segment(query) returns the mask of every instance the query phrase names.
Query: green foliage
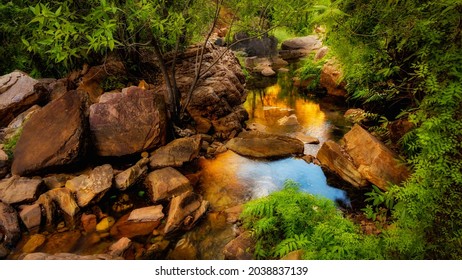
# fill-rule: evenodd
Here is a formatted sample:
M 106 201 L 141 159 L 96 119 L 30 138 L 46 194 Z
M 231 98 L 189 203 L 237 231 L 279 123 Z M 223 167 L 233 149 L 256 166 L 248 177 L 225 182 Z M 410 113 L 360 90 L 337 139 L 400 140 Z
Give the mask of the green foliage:
M 311 81 L 307 87 L 308 90 L 315 90 L 319 88 L 320 82 L 321 71 L 323 66 L 326 62 L 328 58 L 327 56 L 322 59 L 318 60 L 314 60 L 314 55 L 312 55 L 302 61 L 302 66 L 296 70 L 296 74 L 302 81 L 304 80 Z
M 286 181 L 283 190 L 273 193 L 266 197 L 247 203 L 242 214 L 244 226 L 252 231 L 257 241 L 255 253 L 256 258 L 268 259 L 279 258 L 294 250 L 302 249 L 305 253 L 304 257 L 308 259 L 378 259 L 382 258 L 379 245 L 379 238 L 363 236 L 359 233 L 359 228 L 350 221 L 345 219 L 332 201 L 301 192 L 298 185 L 292 181 Z
M 462 107 L 462 68 L 462 35 L 460 31 L 460 19 L 462 15 L 462 2 L 446 0 L 438 1 L 383 1 L 343 0 L 337 7 L 347 15 L 336 15 L 330 24 L 328 41 L 343 65 L 351 99 L 361 101 L 368 110 L 385 116 L 388 121 L 400 116 L 403 110 L 416 128 L 402 139 L 409 163 L 413 166 L 413 175 L 402 187 L 395 186 L 391 189 L 396 201 L 392 213 L 395 224 L 384 233 L 388 257 L 410 259 L 419 258 L 462 259 L 462 208 L 461 204 L 462 170 L 462 118 L 460 114 Z
M 22 133 L 22 129 L 18 129 L 15 133 L 14 135 L 4 141 L 3 145 L 3 149 L 8 156 L 9 159 L 12 159 L 13 157 L 14 150 L 19 139 Z

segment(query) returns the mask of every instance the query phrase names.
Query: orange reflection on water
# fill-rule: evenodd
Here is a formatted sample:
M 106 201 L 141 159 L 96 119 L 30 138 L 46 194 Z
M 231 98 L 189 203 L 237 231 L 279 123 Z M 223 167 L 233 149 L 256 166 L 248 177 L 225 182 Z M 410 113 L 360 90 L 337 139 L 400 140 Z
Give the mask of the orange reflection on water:
M 317 130 L 325 125 L 326 121 L 326 114 L 321 110 L 320 105 L 312 101 L 301 98 L 294 92 L 290 90 L 285 90 L 278 84 L 274 85 L 260 90 L 249 91 L 247 99 L 244 105 L 245 109 L 249 112 L 250 118 L 250 122 L 253 122 L 267 126 L 274 132 L 274 130 L 278 120 L 286 116 L 293 114 L 297 116 L 298 121 L 303 127 L 310 128 Z
M 215 158 L 210 160 L 202 158 L 198 161 L 202 171 L 201 176 L 201 188 L 203 192 L 204 199 L 208 200 L 215 210 L 222 210 L 244 202 L 247 196 L 248 190 L 246 190 L 246 186 L 237 179 L 238 170 L 242 164 L 249 160 L 238 155 L 230 151 L 220 154 Z

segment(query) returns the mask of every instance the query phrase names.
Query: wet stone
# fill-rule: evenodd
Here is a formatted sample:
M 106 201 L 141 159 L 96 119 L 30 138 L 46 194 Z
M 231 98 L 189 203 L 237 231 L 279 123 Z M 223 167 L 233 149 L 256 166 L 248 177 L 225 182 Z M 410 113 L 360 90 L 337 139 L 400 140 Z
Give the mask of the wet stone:
M 108 253 L 113 256 L 120 257 L 122 257 L 126 250 L 127 251 L 129 249 L 132 244 L 132 242 L 129 238 L 123 237 L 109 247 Z
M 162 169 L 156 170 L 150 173 L 149 174 L 145 181 L 145 184 L 151 196 L 152 203 L 155 203 L 161 200 L 166 199 L 192 189 L 189 180 L 183 175 L 172 167 L 167 167 Z
M 196 136 L 177 139 L 162 147 L 153 152 L 150 159 L 150 167 L 153 169 L 157 169 L 167 167 L 180 167 L 185 163 L 191 161 L 198 156 L 201 145 L 201 139 L 200 135 L 196 135 Z
M 44 235 L 40 234 L 33 234 L 35 235 L 31 235 L 26 243 L 22 248 L 22 252 L 25 253 L 31 253 L 35 252 L 38 248 L 44 244 L 46 240 L 46 238 Z
M 28 230 L 31 231 L 37 230 L 39 229 L 42 218 L 41 213 L 41 208 L 39 204 L 34 204 L 32 205 L 27 205 L 23 207 L 19 214 L 22 221 Z
M 8 204 L 15 204 L 32 202 L 36 200 L 42 181 L 41 179 L 32 179 L 16 176 L 11 177 L 11 178 L 0 181 L 0 200 Z
M 82 214 L 81 219 L 81 223 L 83 228 L 85 232 L 90 233 L 96 231 L 97 222 L 97 218 L 96 215 L 92 214 Z
M 164 213 L 162 212 L 163 206 L 161 205 L 155 205 L 157 206 L 153 206 L 141 208 L 136 209 L 131 212 L 128 218 L 128 221 L 135 222 L 160 221 L 164 217 Z
M 0 245 L 6 246 L 6 248 L 14 246 L 20 237 L 20 229 L 16 210 L 12 207 L 4 203 L 0 202 L 0 229 L 2 229 L 4 237 L 1 241 Z
M 190 191 L 189 191 L 173 198 L 170 203 L 166 224 L 164 229 L 164 233 L 166 234 L 176 230 L 183 226 L 185 219 L 190 220 L 191 218 L 186 219 L 189 216 L 194 217 L 195 212 L 201 207 L 202 203 L 202 197 L 199 195 Z
M 59 233 L 52 234 L 47 241 L 41 250 L 42 252 L 50 254 L 63 253 L 68 253 L 72 251 L 75 247 L 80 239 L 81 235 L 80 231 L 74 230 L 76 231 L 70 231 Z
M 119 238 L 125 237 L 130 238 L 152 234 L 153 230 L 157 228 L 160 224 L 161 220 L 154 221 L 140 222 L 128 221 L 129 214 L 125 214 L 127 215 L 122 216 L 111 229 L 110 233 L 112 237 Z

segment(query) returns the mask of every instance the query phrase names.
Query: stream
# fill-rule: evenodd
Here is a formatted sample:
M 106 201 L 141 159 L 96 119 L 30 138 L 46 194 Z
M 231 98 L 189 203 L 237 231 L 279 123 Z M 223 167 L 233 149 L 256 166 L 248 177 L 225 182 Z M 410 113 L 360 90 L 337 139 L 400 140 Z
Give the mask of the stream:
M 235 228 L 226 222 L 228 209 L 241 205 L 249 200 L 261 197 L 281 189 L 284 182 L 289 179 L 299 183 L 302 191 L 325 197 L 347 206 L 351 203 L 345 191 L 329 186 L 321 167 L 298 158 L 289 158 L 270 161 L 250 159 L 239 155 L 231 151 L 227 151 L 212 159 L 200 158 L 199 164 L 202 171 L 200 184 L 203 197 L 210 202 L 211 210 L 204 222 L 191 231 L 185 234 L 179 243 L 184 248 L 179 248 L 187 253 L 179 258 L 187 258 L 188 253 L 198 259 L 223 259 L 222 250 L 225 245 L 235 237 Z M 287 73 L 280 73 L 278 79 L 269 79 L 261 85 L 248 89 L 247 100 L 244 105 L 249 114 L 248 127 L 257 130 L 277 134 L 282 134 L 298 138 L 303 141 L 310 136 L 319 139 L 319 144 L 305 144 L 305 154 L 315 156 L 324 142 L 331 139 L 338 140 L 348 131 L 350 124 L 342 117 L 345 109 L 324 98 L 320 99 L 312 95 L 302 94 L 298 88 L 293 86 L 291 75 Z M 298 123 L 287 125 L 280 125 L 280 119 L 294 115 Z

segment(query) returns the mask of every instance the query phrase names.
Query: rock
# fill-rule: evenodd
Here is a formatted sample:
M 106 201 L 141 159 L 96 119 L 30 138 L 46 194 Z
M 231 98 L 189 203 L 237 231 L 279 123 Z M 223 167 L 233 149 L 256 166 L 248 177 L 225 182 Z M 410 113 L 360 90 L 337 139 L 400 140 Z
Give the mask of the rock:
M 0 241 L 0 245 L 4 245 L 7 249 L 15 246 L 21 235 L 17 214 L 16 210 L 12 207 L 4 203 L 0 202 L 0 229 L 4 236 Z
M 156 203 L 161 200 L 168 199 L 171 197 L 192 189 L 189 180 L 179 172 L 173 168 L 167 167 L 162 169 L 156 170 L 148 174 L 145 183 L 153 203 Z
M 281 47 L 282 50 L 301 50 L 299 49 L 311 51 L 321 48 L 322 44 L 322 43 L 316 35 L 309 35 L 311 36 L 299 37 L 298 37 L 286 40 L 282 42 Z
M 241 50 L 245 52 L 248 56 L 269 57 L 277 53 L 277 39 L 273 36 L 269 36 L 265 35 L 260 38 L 253 38 L 249 35 L 244 32 L 237 32 L 234 37 L 234 42 L 232 46 L 232 50 Z
M 19 175 L 31 174 L 41 172 L 48 172 L 79 163 L 82 159 L 85 153 L 86 131 L 86 120 L 87 98 L 85 93 L 74 91 L 70 91 L 60 98 L 49 103 L 38 112 L 34 114 L 31 118 L 24 126 L 21 136 L 18 141 L 14 153 L 14 158 L 12 166 L 12 173 Z
M 42 252 L 50 254 L 63 253 L 68 253 L 72 251 L 76 246 L 81 236 L 80 231 L 76 230 L 72 231 L 68 231 L 60 233 L 55 233 L 48 237 L 47 241 L 44 245 L 41 250 Z
M 312 155 L 306 155 L 301 158 L 307 163 L 310 164 L 314 164 L 320 166 L 322 165 L 320 161 L 315 157 Z
M 276 72 L 270 67 L 265 67 L 261 72 L 262 75 L 266 77 L 268 77 L 275 76 L 276 74 Z
M 147 166 L 147 162 L 148 164 L 150 159 L 144 158 L 140 160 L 135 164 L 135 165 L 116 175 L 114 181 L 114 183 L 115 187 L 122 191 L 124 191 L 135 184 L 136 183 L 147 174 L 148 170 Z
M 127 221 L 132 222 L 140 222 L 153 221 L 157 221 L 161 220 L 164 216 L 164 213 L 162 212 L 163 206 L 161 205 L 154 205 L 156 206 L 152 206 L 141 208 L 136 209 L 131 212 L 127 220 Z
M 241 204 L 225 209 L 224 211 L 226 214 L 226 222 L 232 224 L 233 224 L 239 221 L 241 213 L 242 213 L 243 209 L 243 205 Z
M 132 238 L 140 236 L 144 236 L 152 234 L 153 230 L 154 230 L 161 224 L 161 219 L 154 221 L 146 221 L 142 222 L 134 221 L 128 221 L 130 214 L 126 214 L 119 219 L 113 226 L 110 231 L 111 236 L 118 238 L 126 237 L 128 238 Z
M 80 255 L 68 253 L 46 254 L 48 253 L 30 253 L 32 254 L 27 254 L 22 256 L 21 259 L 24 260 L 120 260 L 123 258 L 119 257 L 115 257 L 109 254 L 104 254 L 84 255 Z
M 108 254 L 109 254 L 116 257 L 122 257 L 125 252 L 132 246 L 132 242 L 129 238 L 123 237 L 116 242 L 110 246 L 108 250 Z
M 244 121 L 248 119 L 248 115 L 247 111 L 243 108 L 239 108 L 233 112 L 228 115 L 217 120 L 213 120 L 212 122 L 216 137 L 217 138 L 225 139 L 232 138 L 232 134 L 238 132 L 242 131 L 242 125 L 241 125 Z
M 70 89 L 69 83 L 71 82 L 66 78 L 62 78 L 54 81 L 49 84 L 48 87 L 50 93 L 49 96 L 49 100 L 52 101 L 61 97 Z
M 212 129 L 212 120 L 219 120 L 228 116 L 232 116 L 232 122 L 224 120 L 219 121 L 219 125 L 231 124 L 233 128 L 222 128 L 215 134 L 220 134 L 230 132 L 233 130 L 241 131 L 245 124 L 245 120 L 239 119 L 242 110 L 246 112 L 242 106 L 246 99 L 246 93 L 244 88 L 245 80 L 241 65 L 232 52 L 226 51 L 226 47 L 219 47 L 212 44 L 207 44 L 205 50 L 203 63 L 208 67 L 202 67 L 205 72 L 203 79 L 200 79 L 191 96 L 191 99 L 187 107 L 187 112 L 194 121 L 192 124 L 197 133 L 212 133 L 216 127 Z M 182 103 L 186 104 L 187 94 L 194 80 L 196 65 L 196 52 L 201 49 L 201 46 L 192 46 L 178 57 L 183 61 L 177 64 L 176 69 L 177 84 L 180 92 L 182 93 Z M 157 91 L 166 95 L 167 90 L 164 83 L 157 88 Z M 149 60 L 154 56 L 150 55 L 144 55 L 143 59 Z M 146 61 L 147 64 L 158 65 L 155 61 Z M 230 115 L 238 110 L 240 115 Z M 218 64 L 213 62 L 218 60 Z
M 388 148 L 376 138 L 358 125 L 354 125 L 352 129 L 344 136 L 345 150 L 351 157 L 353 161 L 358 168 L 359 173 L 370 182 L 383 190 L 387 190 L 389 184 L 398 184 L 407 179 L 410 173 L 406 166 L 401 163 L 400 162 L 396 154 Z
M 345 88 L 346 84 L 344 80 L 342 82 L 343 76 L 341 69 L 339 65 L 335 60 L 331 59 L 323 65 L 321 70 L 320 81 L 320 86 L 326 88 L 327 94 L 335 96 L 345 97 L 348 94 Z
M 348 109 L 344 114 L 344 117 L 351 122 L 355 124 L 358 124 L 368 121 L 366 113 L 363 109 L 355 108 L 350 108 L 352 109 Z
M 98 202 L 102 197 L 109 189 L 112 185 L 113 173 L 112 165 L 106 164 L 97 167 L 92 170 L 88 176 L 84 174 L 67 181 L 65 187 L 75 193 L 77 198 L 77 202 L 80 207 L 84 207 L 88 205 L 92 202 Z
M 2 148 L 0 148 L 0 178 L 2 178 L 7 172 L 9 159 L 7 154 L 4 152 Z
M 167 220 L 165 225 L 164 232 L 166 234 L 181 228 L 184 224 L 185 219 L 189 216 L 194 217 L 194 213 L 201 207 L 202 203 L 202 197 L 199 195 L 191 191 L 187 191 L 178 196 L 174 197 L 170 202 L 169 211 L 167 216 Z
M 96 215 L 92 214 L 82 214 L 81 219 L 81 223 L 83 228 L 85 232 L 90 233 L 96 231 L 97 223 L 97 219 Z
M 115 221 L 113 217 L 104 217 L 96 226 L 96 230 L 99 232 L 105 232 L 110 230 L 111 228 L 115 223 Z
M 289 115 L 291 116 L 285 116 L 282 118 L 276 121 L 279 126 L 297 126 L 301 124 L 299 123 L 296 115 L 294 114 Z
M 4 136 L 5 141 L 14 137 L 15 137 L 16 134 L 20 133 L 20 131 L 24 126 L 27 121 L 36 113 L 42 108 L 38 105 L 34 105 L 28 109 L 17 116 L 10 122 L 6 128 L 2 129 Z
M 207 211 L 209 209 L 210 203 L 207 201 L 202 199 L 200 207 L 194 212 L 194 214 L 189 216 L 184 219 L 183 224 L 183 229 L 187 230 L 191 230 L 197 223 Z
M 326 167 L 338 175 L 344 180 L 349 183 L 353 186 L 358 188 L 363 187 L 368 185 L 367 180 L 363 177 L 361 173 L 357 171 L 357 167 L 348 156 L 341 146 L 334 142 L 328 139 L 322 146 L 317 155 L 317 157 L 320 162 L 322 166 Z
M 237 137 L 232 139 L 227 142 L 226 147 L 231 150 L 241 155 L 258 158 L 263 158 L 286 157 L 299 154 L 303 154 L 304 148 L 304 144 L 300 140 L 287 136 L 270 134 L 254 131 L 240 133 Z
M 19 214 L 22 221 L 24 225 L 25 225 L 29 232 L 37 231 L 39 229 L 42 219 L 41 213 L 41 209 L 40 205 L 38 203 L 30 205 L 27 205 L 23 207 Z
M 302 250 L 295 250 L 297 251 L 293 251 L 284 256 L 281 260 L 302 260 L 303 255 L 304 251 Z
M 45 224 L 50 230 L 52 226 L 53 226 L 55 214 L 56 209 L 55 204 L 51 196 L 50 195 L 45 193 L 40 196 L 36 202 L 38 204 L 42 207 L 43 211 L 43 213 L 45 216 Z
M 32 202 L 36 200 L 42 183 L 42 179 L 31 179 L 17 176 L 13 176 L 9 178 L 0 181 L 0 201 L 9 204 L 14 204 L 27 203 Z
M 224 247 L 223 252 L 226 260 L 253 260 L 253 253 L 255 249 L 255 241 L 252 237 L 251 232 L 246 231 L 240 235 L 236 238 L 232 240 Z
M 18 114 L 44 99 L 44 96 L 41 96 L 33 90 L 38 81 L 24 73 L 19 71 L 15 71 L 11 73 L 0 77 L 0 127 L 7 126 L 10 121 Z
M 166 141 L 167 117 L 165 102 L 163 97 L 149 90 L 144 90 L 138 87 L 131 87 L 123 90 L 122 93 L 106 93 L 101 97 L 110 94 L 111 98 L 102 102 L 94 104 L 90 106 L 90 127 L 96 149 L 98 155 L 103 156 L 119 156 L 128 155 L 141 152 L 164 145 Z
M 305 135 L 304 133 L 298 132 L 293 136 L 301 141 L 306 144 L 319 144 L 320 142 L 318 138 L 311 136 Z
M 58 174 L 56 175 L 51 175 L 44 178 L 43 179 L 44 184 L 51 190 L 51 189 L 55 189 L 64 187 L 66 182 L 74 177 L 73 175 L 63 174 Z
M 31 253 L 35 252 L 38 248 L 44 244 L 46 240 L 46 238 L 44 235 L 40 234 L 33 234 L 35 235 L 31 235 L 26 243 L 22 248 L 21 251 L 24 253 Z
M 41 195 L 37 201 L 37 203 L 44 205 L 44 209 L 50 207 L 50 201 L 55 203 L 64 217 L 67 226 L 74 226 L 77 217 L 76 217 L 79 212 L 79 207 L 75 201 L 73 196 L 71 190 L 64 188 L 54 189 L 47 192 Z M 51 205 L 51 209 L 45 211 L 48 212 L 52 211 L 46 215 L 50 215 L 51 220 L 52 219 L 54 210 Z
M 184 163 L 189 162 L 196 158 L 199 153 L 201 145 L 201 135 L 196 135 L 196 136 L 184 138 L 181 138 L 174 140 L 165 146 L 158 149 L 151 154 L 150 163 L 150 167 L 153 169 L 157 169 L 167 167 L 181 167 Z
M 172 251 L 170 251 L 167 257 L 168 260 L 196 260 L 197 258 L 197 252 L 198 254 L 196 247 L 190 242 L 188 238 L 181 238 L 177 243 Z
M 120 77 L 127 75 L 125 69 L 123 62 L 119 61 L 109 58 L 103 65 L 95 66 L 90 68 L 80 79 L 81 81 L 78 87 L 79 90 L 83 90 L 89 93 L 89 96 L 92 103 L 96 103 L 101 95 L 104 91 L 101 85 L 109 78 Z

